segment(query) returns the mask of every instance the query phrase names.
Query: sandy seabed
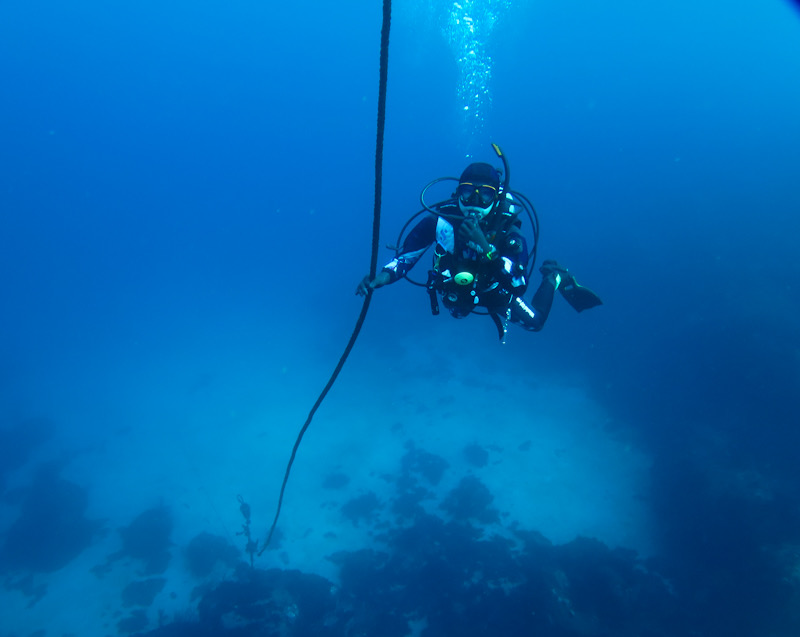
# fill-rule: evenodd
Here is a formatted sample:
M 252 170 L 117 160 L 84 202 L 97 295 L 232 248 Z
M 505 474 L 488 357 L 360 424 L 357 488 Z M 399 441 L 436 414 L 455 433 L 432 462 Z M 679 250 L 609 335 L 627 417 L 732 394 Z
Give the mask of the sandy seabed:
M 466 476 L 476 476 L 488 489 L 501 519 L 485 532 L 505 534 L 512 528 L 535 530 L 557 545 L 583 535 L 646 554 L 652 551 L 645 497 L 649 463 L 580 387 L 527 374 L 485 370 L 483 360 L 466 358 L 453 362 L 425 347 L 395 343 L 392 357 L 371 348 L 355 354 L 315 418 L 300 449 L 285 496 L 276 546 L 255 560 L 258 568 L 293 568 L 337 581 L 337 568 L 328 555 L 380 545 L 376 527 L 394 523 L 388 508 L 378 509 L 372 519 L 358 522 L 344 516 L 341 507 L 356 498 L 373 493 L 380 504 L 391 498 L 404 456 L 411 447 L 440 458 L 447 466 L 426 505 L 433 513 L 445 516 L 438 504 Z M 171 557 L 166 571 L 157 575 L 166 582 L 145 612 L 152 628 L 161 616 L 193 615 L 193 591 L 200 583 L 187 570 L 182 553 L 191 539 L 203 532 L 224 538 L 233 546 L 245 549 L 238 495 L 252 507 L 252 534 L 262 542 L 271 521 L 285 467 L 295 437 L 332 366 L 322 357 L 303 359 L 295 355 L 277 356 L 268 370 L 229 378 L 189 363 L 159 370 L 159 383 L 143 383 L 140 376 L 132 377 L 109 403 L 116 408 L 87 410 L 84 401 L 63 409 L 65 423 L 80 422 L 80 432 L 52 441 L 39 455 L 70 454 L 60 476 L 85 488 L 89 502 L 86 516 L 103 527 L 90 546 L 57 572 L 33 574 L 28 583 L 43 594 L 34 597 L 15 586 L 26 574 L 14 574 L 0 594 L 4 617 L 1 635 L 78 635 L 92 637 L 118 633 L 118 622 L 133 609 L 122 605 L 121 593 L 129 583 L 147 578 L 141 562 L 123 557 L 98 570 L 122 546 L 119 530 L 150 508 L 165 506 L 172 518 Z M 24 488 L 34 462 L 14 474 L 12 487 Z M 17 512 L 5 504 L 1 520 L 5 531 Z M 328 477 L 346 476 L 346 485 L 330 489 Z M 226 576 L 222 571 L 210 574 L 208 581 Z

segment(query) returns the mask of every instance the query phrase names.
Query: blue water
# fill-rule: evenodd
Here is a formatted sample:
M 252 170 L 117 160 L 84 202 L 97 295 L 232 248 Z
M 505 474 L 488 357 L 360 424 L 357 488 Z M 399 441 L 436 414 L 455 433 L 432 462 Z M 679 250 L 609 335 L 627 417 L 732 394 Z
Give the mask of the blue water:
M 796 635 L 800 629 L 800 474 L 796 468 L 800 415 L 800 266 L 796 257 L 800 222 L 800 10 L 787 1 L 564 2 L 415 0 L 395 6 L 392 26 L 385 142 L 381 242 L 389 244 L 418 205 L 419 189 L 436 176 L 457 175 L 470 160 L 496 162 L 489 143 L 498 142 L 511 160 L 512 186 L 534 200 L 542 224 L 540 258 L 557 258 L 603 298 L 604 306 L 576 315 L 559 299 L 542 333 L 517 332 L 501 347 L 488 320 L 429 317 L 426 294 L 403 283 L 377 291 L 356 351 L 374 354 L 356 361 L 359 383 L 343 381 L 340 400 L 352 407 L 382 386 L 419 388 L 416 372 L 437 382 L 436 370 L 398 367 L 394 342 L 415 343 L 444 360 L 476 361 L 502 385 L 505 373 L 576 384 L 620 426 L 613 434 L 653 461 L 642 498 L 653 521 L 652 556 L 613 553 L 594 539 L 566 546 L 541 543 L 525 528 L 523 557 L 515 558 L 501 542 L 477 541 L 468 521 L 498 521 L 483 510 L 486 486 L 465 477 L 438 518 L 407 512 L 404 525 L 381 529 L 387 557 L 339 553 L 341 588 L 335 601 L 300 564 L 270 564 L 251 572 L 240 537 L 233 556 L 216 546 L 228 585 L 197 596 L 180 629 L 168 613 L 160 618 L 163 634 L 222 634 L 214 611 L 245 598 L 273 599 L 249 628 L 301 634 L 410 634 L 409 621 L 426 637 L 454 634 L 651 635 Z M 107 485 L 98 464 L 80 460 L 121 442 L 129 431 L 144 432 L 167 458 L 178 441 L 212 434 L 281 405 L 292 415 L 275 456 L 288 457 L 292 437 L 339 357 L 361 307 L 353 289 L 368 269 L 372 220 L 380 3 L 171 2 L 67 3 L 8 0 L 0 5 L 0 399 L 0 564 L 7 592 L 46 604 L 46 575 L 68 568 L 103 534 L 121 538 L 129 559 L 142 559 L 141 578 L 158 573 L 163 546 L 152 555 L 127 537 L 168 538 L 171 521 L 181 517 L 168 493 L 162 502 L 138 502 L 135 477 L 113 513 L 91 503 Z M 225 487 L 236 493 L 252 482 L 260 507 L 257 536 L 268 524 L 283 464 L 266 477 L 245 471 Z M 393 497 L 397 509 L 431 479 L 420 467 L 436 461 L 408 449 Z M 125 602 L 107 632 L 157 631 L 158 604 Z M 363 524 L 377 504 L 355 498 L 341 524 Z M 41 619 L 42 635 L 65 632 L 55 619 Z M 523 586 L 497 597 L 499 581 Z M 199 523 L 184 531 L 191 538 L 207 530 Z M 457 608 L 480 608 L 481 622 Z M 442 582 L 427 591 L 433 572 Z M 275 603 L 278 588 L 291 600 Z M 419 591 L 398 599 L 399 588 Z

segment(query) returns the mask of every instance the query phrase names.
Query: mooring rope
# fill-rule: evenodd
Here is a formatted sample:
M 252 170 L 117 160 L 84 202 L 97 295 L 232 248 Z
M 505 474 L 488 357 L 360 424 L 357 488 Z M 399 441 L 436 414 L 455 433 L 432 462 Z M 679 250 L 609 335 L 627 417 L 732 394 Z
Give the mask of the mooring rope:
M 385 121 L 385 108 L 388 73 L 388 55 L 391 14 L 391 0 L 384 0 L 381 37 L 379 73 L 379 93 L 377 115 L 377 127 L 376 146 L 372 250 L 370 264 L 370 279 L 376 277 L 379 243 L 382 183 L 382 167 Z M 293 463 L 302 440 L 315 414 L 340 373 L 356 341 L 366 317 L 371 299 L 371 292 L 364 297 L 361 311 L 346 347 L 327 383 L 314 404 L 295 441 L 285 472 L 273 521 L 264 544 L 258 553 L 259 556 L 266 550 L 273 536 L 280 514 L 285 491 Z

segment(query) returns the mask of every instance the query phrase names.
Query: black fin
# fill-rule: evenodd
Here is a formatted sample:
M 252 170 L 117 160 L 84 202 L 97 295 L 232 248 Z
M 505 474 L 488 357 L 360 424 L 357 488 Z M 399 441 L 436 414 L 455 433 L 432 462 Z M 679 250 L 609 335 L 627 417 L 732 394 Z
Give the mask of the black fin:
M 602 300 L 594 292 L 587 288 L 578 284 L 572 276 L 571 278 L 558 288 L 565 300 L 578 312 L 595 307 L 602 304 Z

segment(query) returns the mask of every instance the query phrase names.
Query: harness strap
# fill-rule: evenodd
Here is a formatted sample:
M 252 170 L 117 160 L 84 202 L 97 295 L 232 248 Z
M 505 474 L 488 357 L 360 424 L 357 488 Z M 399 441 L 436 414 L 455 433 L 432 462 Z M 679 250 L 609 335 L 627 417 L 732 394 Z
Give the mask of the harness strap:
M 430 270 L 427 285 L 430 302 L 431 311 L 433 315 L 438 315 L 440 312 L 435 286 L 436 279 L 440 276 L 434 270 Z
M 496 327 L 498 331 L 499 340 L 503 341 L 505 337 L 506 333 L 506 325 L 497 313 L 491 312 L 489 315 Z

